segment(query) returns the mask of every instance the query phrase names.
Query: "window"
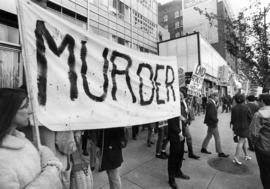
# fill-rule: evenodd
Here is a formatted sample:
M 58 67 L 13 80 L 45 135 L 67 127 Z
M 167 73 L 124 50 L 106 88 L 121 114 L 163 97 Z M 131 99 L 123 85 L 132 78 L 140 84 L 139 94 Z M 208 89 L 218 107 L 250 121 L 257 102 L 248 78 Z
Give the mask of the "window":
M 180 24 L 178 20 L 176 23 L 175 21 L 175 29 L 178 29 L 180 26 Z
M 179 17 L 179 11 L 176 11 L 174 14 L 176 19 L 177 18 Z
M 19 44 L 19 32 L 17 28 L 12 27 L 2 24 L 0 24 L 0 41 L 3 41 L 11 43 Z
M 176 32 L 175 35 L 175 37 L 180 37 L 180 33 L 178 32 Z
M 164 15 L 163 17 L 163 21 L 166 22 L 168 21 L 168 15 Z

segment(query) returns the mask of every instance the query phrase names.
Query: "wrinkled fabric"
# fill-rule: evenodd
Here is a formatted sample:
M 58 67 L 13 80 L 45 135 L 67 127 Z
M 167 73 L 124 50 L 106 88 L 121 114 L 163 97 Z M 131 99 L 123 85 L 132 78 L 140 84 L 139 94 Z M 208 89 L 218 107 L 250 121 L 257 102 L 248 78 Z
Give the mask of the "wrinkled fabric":
M 62 189 L 62 185 L 56 168 L 51 166 L 47 166 L 42 172 L 41 165 L 41 161 L 39 152 L 37 150 L 29 140 L 25 138 L 24 134 L 18 131 L 15 131 L 14 135 L 7 135 L 4 139 L 2 144 L 0 147 L 0 183 L 1 189 Z
M 250 126 L 251 132 L 251 136 L 253 139 L 256 147 L 263 153 L 270 156 L 270 106 L 266 106 L 259 109 L 259 110 L 254 116 Z

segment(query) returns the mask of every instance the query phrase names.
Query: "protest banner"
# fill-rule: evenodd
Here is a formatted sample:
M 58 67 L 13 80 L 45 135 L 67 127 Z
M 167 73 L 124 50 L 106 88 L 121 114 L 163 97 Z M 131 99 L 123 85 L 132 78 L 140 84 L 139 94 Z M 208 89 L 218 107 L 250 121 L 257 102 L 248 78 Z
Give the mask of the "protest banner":
M 204 79 L 206 72 L 205 66 L 204 68 L 203 66 L 198 64 L 198 65 L 195 66 L 191 79 L 191 80 L 188 86 L 188 94 L 193 96 L 197 96 L 201 95 L 201 92 Z
M 24 56 L 24 64 L 26 71 L 27 83 L 36 119 L 43 125 L 54 131 L 93 129 L 136 125 L 160 121 L 175 117 L 180 115 L 180 102 L 177 57 L 162 57 L 133 50 L 86 31 L 27 0 L 18 0 L 18 10 L 22 43 L 22 49 Z
M 229 72 L 228 66 L 224 65 L 223 66 L 219 66 L 218 69 L 218 78 L 217 76 L 218 85 L 222 86 L 226 86 L 228 85 L 230 73 Z

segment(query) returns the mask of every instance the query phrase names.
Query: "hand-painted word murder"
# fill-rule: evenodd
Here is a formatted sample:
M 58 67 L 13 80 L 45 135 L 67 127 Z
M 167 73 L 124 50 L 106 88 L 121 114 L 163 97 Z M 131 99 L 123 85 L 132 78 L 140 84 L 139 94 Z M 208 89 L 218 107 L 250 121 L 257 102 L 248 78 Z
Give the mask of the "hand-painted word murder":
M 37 49 L 36 54 L 38 70 L 37 82 L 38 88 L 38 101 L 40 105 L 45 106 L 47 97 L 47 67 L 48 65 L 46 55 L 45 39 L 49 49 L 59 58 L 67 46 L 68 54 L 69 52 L 67 63 L 69 68 L 68 75 L 70 86 L 70 99 L 74 100 L 78 98 L 77 75 L 75 68 L 76 61 L 74 52 L 75 42 L 74 38 L 69 34 L 65 35 L 61 43 L 58 48 L 55 41 L 46 27 L 43 21 L 37 20 L 35 32 L 36 40 L 36 47 Z M 84 92 L 89 98 L 97 102 L 103 102 L 106 98 L 108 94 L 109 80 L 108 72 L 109 64 L 112 64 L 111 78 L 112 82 L 112 88 L 111 93 L 113 100 L 117 101 L 116 95 L 117 93 L 117 81 L 116 76 L 124 75 L 125 80 L 132 99 L 133 104 L 137 102 L 136 94 L 133 90 L 131 83 L 131 80 L 129 72 L 132 65 L 132 60 L 130 56 L 117 51 L 112 51 L 109 57 L 109 49 L 105 47 L 102 53 L 103 60 L 103 93 L 99 96 L 92 93 L 90 87 L 91 81 L 88 81 L 87 76 L 88 65 L 86 59 L 88 50 L 86 45 L 88 41 L 81 41 L 80 60 L 82 64 L 80 73 L 82 78 Z M 139 103 L 142 105 L 148 105 L 152 103 L 156 93 L 156 104 L 164 104 L 170 101 L 170 96 L 172 96 L 173 101 L 176 101 L 173 85 L 175 81 L 175 74 L 173 68 L 169 65 L 161 65 L 157 64 L 155 69 L 149 63 L 140 63 L 136 73 L 140 80 L 139 89 Z M 150 74 L 149 79 L 152 84 L 151 94 L 150 97 L 145 97 L 143 92 L 144 88 L 144 80 L 149 78 L 141 78 L 141 72 L 146 69 Z M 161 83 L 157 80 L 162 71 L 165 72 L 166 76 L 164 83 L 167 93 L 166 99 L 161 99 L 159 93 Z M 117 68 L 116 59 L 117 58 L 125 59 L 126 65 L 125 69 L 121 70 Z

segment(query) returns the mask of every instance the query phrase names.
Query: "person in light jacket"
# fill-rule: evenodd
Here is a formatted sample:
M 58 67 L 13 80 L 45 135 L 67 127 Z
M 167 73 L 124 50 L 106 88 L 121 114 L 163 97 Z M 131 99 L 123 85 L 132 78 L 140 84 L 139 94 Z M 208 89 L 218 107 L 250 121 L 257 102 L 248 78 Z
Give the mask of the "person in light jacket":
M 250 126 L 251 128 L 251 138 L 253 139 L 255 150 L 255 152 L 258 164 L 260 171 L 260 175 L 261 179 L 264 189 L 269 189 L 270 187 L 270 94 L 261 94 L 259 97 L 259 102 L 262 107 L 255 114 L 252 121 Z
M 15 89 L 1 88 L 0 91 L 0 171 L 0 189 L 62 189 L 62 185 L 60 177 L 60 171 L 62 167 L 61 163 L 54 155 L 50 149 L 42 145 L 39 152 L 25 136 L 22 132 L 18 131 L 19 127 L 24 127 L 28 125 L 28 118 L 29 112 L 28 105 L 29 101 L 24 90 L 20 89 Z

